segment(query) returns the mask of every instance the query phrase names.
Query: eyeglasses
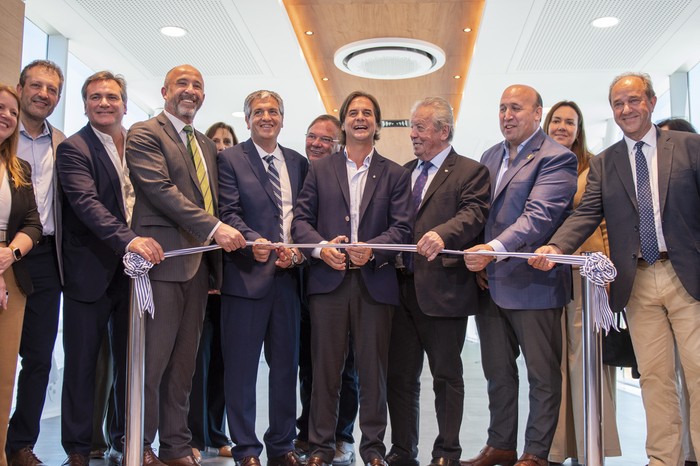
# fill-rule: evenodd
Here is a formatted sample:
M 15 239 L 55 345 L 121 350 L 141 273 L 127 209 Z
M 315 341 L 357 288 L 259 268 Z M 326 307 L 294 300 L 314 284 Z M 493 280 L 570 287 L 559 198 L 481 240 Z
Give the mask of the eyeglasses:
M 306 135 L 306 139 L 308 142 L 312 142 L 316 140 L 316 139 L 320 140 L 321 143 L 328 145 L 330 145 L 339 141 L 326 136 L 320 136 L 316 135 L 313 133 L 307 133 Z

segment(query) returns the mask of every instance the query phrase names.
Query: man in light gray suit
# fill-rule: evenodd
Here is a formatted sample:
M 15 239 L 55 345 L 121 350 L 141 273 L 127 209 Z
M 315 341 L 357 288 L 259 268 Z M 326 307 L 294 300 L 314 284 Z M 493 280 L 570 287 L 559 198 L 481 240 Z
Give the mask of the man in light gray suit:
M 132 228 L 138 235 L 152 237 L 161 244 L 165 251 L 209 244 L 212 239 L 228 252 L 245 246 L 245 241 L 239 231 L 218 221 L 216 149 L 214 143 L 192 127 L 193 120 L 205 97 L 203 78 L 197 69 L 189 65 L 181 65 L 168 72 L 161 92 L 165 101 L 164 111 L 155 117 L 133 126 L 128 134 L 126 156 L 136 194 Z M 194 466 L 198 464 L 189 445 L 191 434 L 187 426 L 188 402 L 209 287 L 218 289 L 221 281 L 221 254 L 217 251 L 204 254 L 194 254 L 168 259 L 151 269 L 150 276 L 155 307 L 155 318 L 146 320 L 145 382 L 144 401 L 144 466 Z M 160 439 L 159 458 L 150 448 L 157 431 Z

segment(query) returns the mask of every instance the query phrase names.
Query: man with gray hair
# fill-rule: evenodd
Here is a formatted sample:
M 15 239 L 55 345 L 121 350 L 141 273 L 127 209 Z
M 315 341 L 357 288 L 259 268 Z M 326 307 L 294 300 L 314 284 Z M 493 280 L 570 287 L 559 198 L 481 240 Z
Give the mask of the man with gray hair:
M 283 125 L 284 111 L 282 98 L 275 92 L 263 90 L 251 93 L 245 100 L 244 109 L 246 123 L 251 132 L 251 139 L 221 152 L 218 157 L 221 219 L 241 232 L 247 241 L 255 241 L 257 245 L 225 255 L 222 294 L 222 334 L 226 335 L 226 343 L 223 347 L 225 374 L 224 386 L 229 426 L 233 443 L 232 454 L 238 466 L 259 466 L 262 446 L 255 432 L 256 411 L 256 385 L 260 354 L 264 343 L 266 361 L 269 366 L 269 426 L 264 437 L 269 466 L 300 466 L 299 459 L 294 451 L 296 404 L 296 380 L 298 360 L 300 307 L 297 265 L 305 260 L 299 251 L 270 243 L 289 243 L 293 207 L 308 171 L 308 161 L 298 152 L 280 146 L 277 141 Z
M 487 216 L 490 194 L 489 172 L 486 167 L 457 153 L 451 145 L 454 131 L 454 117 L 449 103 L 441 97 L 431 97 L 418 102 L 412 110 L 410 135 L 416 160 L 404 165 L 411 171 L 414 220 L 413 242 L 417 243 L 417 254 L 403 254 L 403 268 L 397 268 L 401 303 L 393 317 L 388 370 L 388 404 L 391 422 L 392 447 L 386 459 L 390 466 L 417 466 L 420 380 L 424 357 L 427 353 L 433 381 L 438 432 L 433 448 L 431 466 L 458 466 L 461 453 L 459 434 L 463 411 L 464 387 L 461 354 L 466 333 L 468 315 L 476 314 L 478 290 L 474 273 L 469 271 L 460 257 L 437 255 L 444 248 L 462 250 L 476 244 L 475 240 L 482 230 Z
M 650 466 L 675 466 L 682 463 L 681 422 L 673 346 L 678 350 L 690 397 L 690 434 L 695 445 L 700 445 L 700 296 L 700 179 L 700 136 L 696 134 L 661 130 L 652 123 L 652 116 L 657 100 L 649 75 L 641 73 L 627 73 L 615 78 L 610 86 L 609 99 L 615 121 L 624 133 L 623 139 L 591 159 L 587 187 L 579 206 L 538 253 L 572 254 L 602 221 L 606 218 L 611 258 L 617 269 L 617 277 L 611 285 L 610 304 L 614 312 L 626 311 L 640 374 L 640 383 L 646 415 L 647 432 L 646 449 Z M 543 257 L 528 260 L 536 268 L 549 271 L 555 265 Z

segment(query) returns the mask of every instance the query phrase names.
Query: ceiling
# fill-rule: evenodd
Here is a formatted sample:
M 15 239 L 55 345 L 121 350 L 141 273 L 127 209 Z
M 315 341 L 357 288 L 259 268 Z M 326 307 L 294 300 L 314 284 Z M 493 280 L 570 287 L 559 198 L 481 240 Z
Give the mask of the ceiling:
M 458 117 L 453 145 L 459 153 L 478 159 L 484 150 L 501 139 L 496 111 L 502 90 L 512 83 L 527 83 L 540 91 L 547 107 L 562 99 L 574 100 L 583 108 L 590 147 L 602 150 L 606 134 L 613 134 L 606 91 L 612 78 L 623 71 L 639 70 L 651 73 L 658 95 L 669 89 L 669 74 L 687 70 L 700 61 L 700 0 L 465 0 L 461 1 L 373 0 L 26 0 L 26 16 L 48 33 L 59 33 L 69 39 L 69 50 L 92 70 L 108 69 L 126 76 L 130 99 L 149 113 L 159 112 L 163 104 L 160 94 L 164 74 L 175 65 L 188 62 L 201 70 L 205 80 L 206 100 L 195 121 L 201 130 L 219 119 L 232 123 L 240 139 L 249 137 L 243 118 L 231 115 L 242 110 L 244 96 L 257 89 L 276 90 L 285 100 L 285 120 L 279 143 L 303 152 L 303 137 L 310 120 L 339 106 L 345 94 L 359 88 L 374 94 L 381 104 L 384 119 L 407 119 L 413 101 L 432 94 L 450 99 Z M 351 41 L 386 36 L 409 37 L 433 42 L 447 52 L 447 64 L 432 75 L 404 80 L 376 81 L 348 76 L 331 66 L 334 49 Z M 399 162 L 413 158 L 406 128 L 384 128 L 378 150 Z M 621 17 L 620 25 L 603 31 L 588 25 L 593 18 L 610 15 Z M 180 25 L 190 32 L 182 38 L 165 38 L 158 31 L 164 25 Z M 473 27 L 473 33 L 463 33 L 463 27 Z M 312 37 L 302 33 L 313 29 Z

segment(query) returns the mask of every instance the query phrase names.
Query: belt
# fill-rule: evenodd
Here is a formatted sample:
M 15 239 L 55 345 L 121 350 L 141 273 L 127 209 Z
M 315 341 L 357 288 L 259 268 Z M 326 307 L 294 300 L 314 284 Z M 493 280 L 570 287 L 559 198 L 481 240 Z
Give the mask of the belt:
M 659 253 L 659 257 L 658 261 L 664 261 L 669 260 L 669 256 L 667 252 L 665 251 L 664 251 Z M 647 264 L 646 260 L 644 258 L 640 257 L 639 259 L 638 257 L 638 264 Z
M 7 234 L 6 230 L 0 230 L 0 242 L 6 242 L 7 240 Z
M 396 269 L 399 276 L 408 277 L 412 277 L 414 274 L 414 272 L 409 271 L 408 268 L 404 267 L 402 267 Z
M 362 268 L 359 266 L 353 265 L 351 264 L 346 266 L 346 270 L 359 270 Z
M 55 235 L 43 235 L 39 240 L 37 243 L 37 245 L 43 245 L 49 243 L 53 243 L 54 239 L 55 239 Z

